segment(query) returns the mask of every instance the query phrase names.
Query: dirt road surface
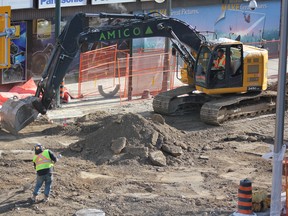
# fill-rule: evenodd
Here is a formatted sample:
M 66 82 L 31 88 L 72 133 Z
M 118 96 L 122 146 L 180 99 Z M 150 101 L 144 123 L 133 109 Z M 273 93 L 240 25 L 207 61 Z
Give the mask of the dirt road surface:
M 237 195 L 240 180 L 247 178 L 252 181 L 253 190 L 264 190 L 270 193 L 272 181 L 272 167 L 271 160 L 263 160 L 262 155 L 270 151 L 270 146 L 274 144 L 275 114 L 260 117 L 243 119 L 229 122 L 222 126 L 210 126 L 201 122 L 198 112 L 183 116 L 171 117 L 155 115 L 152 111 L 152 100 L 148 99 L 140 102 L 109 110 L 101 110 L 77 119 L 73 122 L 62 122 L 54 123 L 45 117 L 41 117 L 15 136 L 0 130 L 0 214 L 28 216 L 33 215 L 72 215 L 79 210 L 90 208 L 100 209 L 107 215 L 152 215 L 166 215 L 229 215 L 237 210 Z M 40 203 L 31 205 L 29 201 L 35 182 L 35 172 L 31 161 L 33 156 L 32 148 L 36 143 L 40 143 L 62 157 L 55 166 L 54 180 L 51 197 L 48 203 Z

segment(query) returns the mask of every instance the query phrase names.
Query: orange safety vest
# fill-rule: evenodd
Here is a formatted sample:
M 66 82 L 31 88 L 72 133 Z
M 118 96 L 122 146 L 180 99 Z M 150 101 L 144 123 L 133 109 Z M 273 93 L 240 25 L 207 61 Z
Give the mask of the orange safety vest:
M 49 150 L 47 149 L 45 150 L 41 153 L 37 155 L 34 156 L 33 161 L 36 165 L 36 171 L 43 170 L 43 169 L 52 168 L 50 167 L 54 166 L 50 157 Z
M 219 59 L 215 60 L 215 64 L 214 67 L 217 68 L 223 67 L 224 68 L 226 63 L 226 59 L 224 54 L 222 57 L 223 58 L 217 58 Z

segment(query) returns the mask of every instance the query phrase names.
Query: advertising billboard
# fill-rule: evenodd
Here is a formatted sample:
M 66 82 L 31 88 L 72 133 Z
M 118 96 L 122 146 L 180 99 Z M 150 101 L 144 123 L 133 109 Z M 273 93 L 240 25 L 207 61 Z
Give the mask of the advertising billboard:
M 9 43 L 10 45 L 10 37 L 5 37 L 7 36 L 6 32 L 6 28 L 10 28 L 11 6 L 6 6 L 4 7 L 0 7 L 0 48 L 1 46 L 0 53 L 0 68 L 5 68 L 10 66 L 10 57 L 9 59 L 10 48 Z
M 250 10 L 247 2 L 236 4 L 223 4 L 204 6 L 198 6 L 186 8 L 176 8 L 171 11 L 171 16 L 177 18 L 186 22 L 197 29 L 199 31 L 213 31 L 220 37 L 227 37 L 233 39 L 240 35 L 242 42 L 252 42 L 264 40 L 275 40 L 279 39 L 280 13 L 280 0 L 274 1 L 262 1 L 258 3 L 258 7 L 254 10 Z
M 259 1 L 256 9 L 252 11 L 249 7 L 249 2 L 237 0 L 238 1 L 225 1 L 221 4 L 207 5 L 201 5 L 189 7 L 184 7 L 172 8 L 171 13 L 171 17 L 181 20 L 189 24 L 209 40 L 210 39 L 214 39 L 222 37 L 232 39 L 236 39 L 240 38 L 240 41 L 246 44 L 249 44 L 269 50 L 269 57 L 276 56 L 278 53 L 279 47 L 278 43 L 280 35 L 280 24 L 281 2 L 280 0 L 268 1 Z M 165 38 L 145 38 L 133 40 L 133 48 L 136 49 L 165 48 Z M 163 9 L 157 10 L 153 9 L 145 10 L 144 13 L 157 12 L 165 15 L 167 10 Z M 143 11 L 137 11 L 136 14 L 143 13 Z
M 263 38 L 266 14 L 262 13 L 258 13 L 249 11 L 232 10 L 228 10 L 223 12 L 219 18 L 216 21 L 214 25 L 214 30 L 218 37 L 227 37 L 233 39 L 239 36 L 242 42 L 261 42 Z
M 11 39 L 10 48 L 10 55 L 11 67 L 7 69 L 2 69 L 2 84 L 11 83 L 21 82 L 27 80 L 26 66 L 27 52 L 27 27 L 26 22 L 15 22 L 11 24 L 20 29 L 20 34 Z

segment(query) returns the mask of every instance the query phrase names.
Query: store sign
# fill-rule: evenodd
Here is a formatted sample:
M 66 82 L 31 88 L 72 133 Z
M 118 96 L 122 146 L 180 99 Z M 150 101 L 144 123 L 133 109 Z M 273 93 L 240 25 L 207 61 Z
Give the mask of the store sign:
M 104 4 L 108 4 L 123 3 L 136 2 L 136 0 L 91 0 L 91 4 L 94 5 Z
M 0 0 L 0 6 L 11 6 L 11 9 L 22 9 L 33 8 L 33 0 Z
M 61 0 L 60 4 L 62 8 L 63 7 L 78 6 L 88 5 L 87 4 L 87 0 Z M 56 0 L 38 0 L 38 8 L 40 9 L 51 8 L 55 8 L 55 6 Z

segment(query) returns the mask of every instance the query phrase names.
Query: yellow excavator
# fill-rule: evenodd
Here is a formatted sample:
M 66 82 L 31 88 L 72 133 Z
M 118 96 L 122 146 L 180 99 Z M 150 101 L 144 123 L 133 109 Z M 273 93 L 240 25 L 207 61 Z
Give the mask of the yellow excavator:
M 68 67 L 84 43 L 89 43 L 151 37 L 165 37 L 170 38 L 173 49 L 185 62 L 185 66 L 182 70 L 182 81 L 188 85 L 160 93 L 153 98 L 153 108 L 155 112 L 169 115 L 185 113 L 199 107 L 202 121 L 211 124 L 220 124 L 232 118 L 248 115 L 256 115 L 274 111 L 276 106 L 276 92 L 266 91 L 267 85 L 267 70 L 268 54 L 267 50 L 245 45 L 238 41 L 226 39 L 208 40 L 203 35 L 190 25 L 180 20 L 162 15 L 156 12 L 148 14 L 110 14 L 106 13 L 94 14 L 79 13 L 73 16 L 67 24 L 59 37 L 38 85 L 35 96 L 15 101 L 11 99 L 4 103 L 0 113 L 2 117 L 1 127 L 15 134 L 36 119 L 39 113 L 45 114 L 50 107 L 55 96 L 55 92 L 67 72 Z M 118 21 L 110 21 L 105 25 L 94 27 L 87 26 L 89 17 L 96 17 L 102 19 L 118 19 Z M 225 57 L 225 65 L 216 68 L 217 53 L 221 49 Z
M 182 82 L 187 84 L 187 86 L 180 87 L 173 90 L 161 93 L 156 96 L 153 102 L 154 111 L 164 114 L 170 115 L 175 114 L 182 114 L 196 108 L 200 108 L 200 114 L 201 120 L 209 124 L 219 125 L 227 120 L 249 115 L 253 116 L 274 111 L 276 107 L 276 91 L 266 91 L 268 83 L 267 78 L 268 51 L 257 47 L 244 45 L 240 42 L 224 38 L 220 39 L 201 44 L 198 51 L 194 65 L 186 65 L 181 71 L 181 75 Z M 215 62 L 217 58 L 217 53 L 218 49 L 224 51 L 225 67 L 215 67 Z

